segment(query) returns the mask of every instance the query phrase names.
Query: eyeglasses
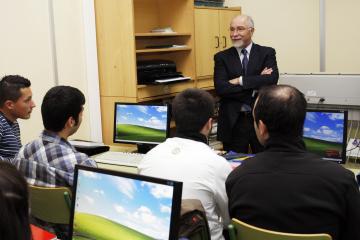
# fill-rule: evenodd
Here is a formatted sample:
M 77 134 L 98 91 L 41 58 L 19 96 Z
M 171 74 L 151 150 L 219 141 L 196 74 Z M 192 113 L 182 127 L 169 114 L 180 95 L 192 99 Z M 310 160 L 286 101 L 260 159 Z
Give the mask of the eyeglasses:
M 235 27 L 237 28 L 230 27 L 230 32 L 236 32 L 234 31 L 240 32 L 242 32 L 240 33 L 247 31 L 245 30 L 250 30 L 253 28 L 251 27 L 246 28 L 244 27 Z

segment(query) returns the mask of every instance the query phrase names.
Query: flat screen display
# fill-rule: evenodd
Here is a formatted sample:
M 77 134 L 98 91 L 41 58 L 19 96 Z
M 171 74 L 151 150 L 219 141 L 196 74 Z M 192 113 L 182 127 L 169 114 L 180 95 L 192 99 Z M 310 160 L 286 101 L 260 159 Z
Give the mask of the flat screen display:
M 102 169 L 80 166 L 77 165 L 75 171 L 74 194 L 72 204 L 72 209 L 70 225 L 70 239 L 99 239 L 103 240 L 112 239 L 126 240 L 147 239 L 175 239 L 177 234 L 177 223 L 180 213 L 182 187 L 182 183 L 174 181 Z
M 170 118 L 169 105 L 148 105 L 142 104 L 120 103 L 115 103 L 114 124 L 114 142 L 125 143 L 157 144 L 162 143 L 168 137 Z
M 306 115 L 304 126 L 304 132 L 303 137 L 307 150 L 311 152 L 315 153 L 321 156 L 324 160 L 328 160 L 333 161 L 340 163 L 345 163 L 346 157 L 346 147 L 347 125 L 347 111 L 331 110 L 314 110 L 308 109 Z

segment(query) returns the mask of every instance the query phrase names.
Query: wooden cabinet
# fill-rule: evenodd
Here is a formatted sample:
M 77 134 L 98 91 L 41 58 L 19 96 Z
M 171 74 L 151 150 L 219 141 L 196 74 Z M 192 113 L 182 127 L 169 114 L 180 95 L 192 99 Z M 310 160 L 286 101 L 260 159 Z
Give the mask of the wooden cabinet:
M 216 53 L 232 46 L 229 29 L 230 22 L 233 17 L 241 13 L 240 8 L 216 8 L 196 7 L 194 11 L 195 25 L 195 38 L 196 66 L 197 88 L 213 89 L 213 77 L 214 63 L 213 58 Z
M 112 141 L 114 118 L 114 102 L 118 101 L 131 102 L 141 102 L 170 97 L 183 90 L 190 87 L 195 87 L 195 76 L 194 27 L 194 13 L 193 0 L 95 0 L 95 7 L 99 74 L 103 140 L 105 144 L 114 145 Z M 136 66 L 138 60 L 150 60 L 150 59 L 173 60 L 176 64 L 178 70 L 193 80 L 165 85 L 138 85 Z M 151 33 L 151 29 L 171 27 L 174 33 Z M 183 47 L 171 48 L 145 48 L 151 45 L 183 45 Z

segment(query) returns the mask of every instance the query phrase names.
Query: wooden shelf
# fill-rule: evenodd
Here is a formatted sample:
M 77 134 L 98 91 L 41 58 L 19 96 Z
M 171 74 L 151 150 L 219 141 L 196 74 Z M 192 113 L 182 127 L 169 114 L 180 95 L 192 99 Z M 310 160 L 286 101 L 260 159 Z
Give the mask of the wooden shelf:
M 162 48 L 146 49 L 140 49 L 136 50 L 136 53 L 151 53 L 162 52 L 166 52 L 183 51 L 188 51 L 192 49 L 189 47 L 174 47 L 172 48 Z
M 185 36 L 189 36 L 190 38 L 191 34 L 192 33 L 179 33 L 173 32 L 175 33 L 137 33 L 136 32 L 135 37 L 168 37 Z

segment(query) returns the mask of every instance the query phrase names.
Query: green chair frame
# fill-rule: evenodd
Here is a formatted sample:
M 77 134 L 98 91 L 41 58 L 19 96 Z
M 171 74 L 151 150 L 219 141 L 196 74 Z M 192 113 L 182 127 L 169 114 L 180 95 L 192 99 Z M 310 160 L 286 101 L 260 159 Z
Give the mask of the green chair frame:
M 330 235 L 322 233 L 318 234 L 301 234 L 287 233 L 268 230 L 250 225 L 241 221 L 237 219 L 233 218 L 232 222 L 229 226 L 229 230 L 230 240 L 332 240 L 332 237 Z

